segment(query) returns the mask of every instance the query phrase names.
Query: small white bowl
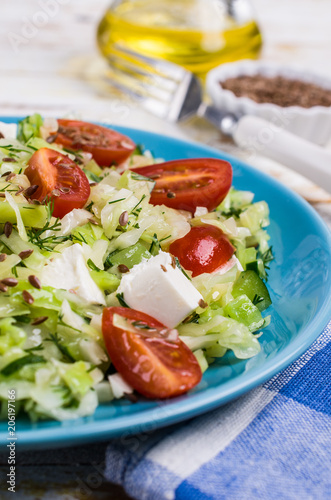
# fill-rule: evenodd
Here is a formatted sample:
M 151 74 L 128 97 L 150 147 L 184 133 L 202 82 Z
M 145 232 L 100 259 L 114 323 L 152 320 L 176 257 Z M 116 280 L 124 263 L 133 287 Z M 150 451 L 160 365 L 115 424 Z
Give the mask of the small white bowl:
M 316 84 L 331 91 L 331 80 L 294 66 L 289 67 L 269 62 L 246 60 L 224 64 L 215 68 L 208 73 L 206 83 L 207 91 L 216 107 L 240 116 L 247 114 L 259 116 L 308 140 L 320 145 L 324 145 L 329 141 L 331 134 L 331 107 L 316 106 L 309 108 L 304 108 L 297 106 L 283 107 L 270 103 L 258 103 L 247 97 L 238 97 L 232 92 L 221 87 L 220 83 L 226 79 L 244 75 L 254 75 L 259 74 L 267 77 L 282 76 L 289 79 L 295 79 Z

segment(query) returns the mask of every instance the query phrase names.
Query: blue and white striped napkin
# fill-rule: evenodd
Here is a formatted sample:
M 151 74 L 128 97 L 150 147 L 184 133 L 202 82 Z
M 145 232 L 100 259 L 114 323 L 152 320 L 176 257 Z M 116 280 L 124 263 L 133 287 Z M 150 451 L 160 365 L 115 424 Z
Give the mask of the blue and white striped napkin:
M 109 481 L 122 485 L 130 497 L 141 500 L 250 500 L 254 499 L 321 500 L 331 499 L 331 321 L 324 331 L 307 352 L 283 372 L 239 399 L 207 414 L 184 423 L 138 437 L 128 438 L 126 443 L 121 440 L 115 440 L 107 447 L 105 476 Z

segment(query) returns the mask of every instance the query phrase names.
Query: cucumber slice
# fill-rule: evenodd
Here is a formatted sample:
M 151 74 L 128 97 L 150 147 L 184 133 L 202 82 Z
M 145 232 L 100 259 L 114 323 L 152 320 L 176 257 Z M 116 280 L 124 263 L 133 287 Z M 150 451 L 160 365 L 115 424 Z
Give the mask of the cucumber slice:
M 259 310 L 245 294 L 239 296 L 227 304 L 224 309 L 224 313 L 231 318 L 246 326 L 253 332 L 259 329 L 264 324 L 264 320 Z
M 269 307 L 272 302 L 267 288 L 265 284 L 259 276 L 252 270 L 248 270 L 241 273 L 237 281 L 233 284 L 232 296 L 235 298 L 243 294 L 247 296 L 259 310 L 259 311 L 263 311 Z
M 138 242 L 138 243 L 120 251 L 110 257 L 111 262 L 113 266 L 115 266 L 122 264 L 126 265 L 130 269 L 135 265 L 140 263 L 144 259 L 149 259 L 151 256 L 150 252 L 146 249 L 144 245 Z

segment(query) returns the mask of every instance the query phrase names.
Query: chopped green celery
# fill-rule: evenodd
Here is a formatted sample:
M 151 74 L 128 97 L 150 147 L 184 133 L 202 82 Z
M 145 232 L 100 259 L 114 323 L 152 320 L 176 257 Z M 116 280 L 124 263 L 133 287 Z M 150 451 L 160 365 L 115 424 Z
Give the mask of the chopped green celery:
M 26 339 L 26 333 L 20 328 L 14 325 L 15 321 L 13 317 L 9 317 L 0 320 L 0 354 L 2 355 L 6 352 L 11 348 L 15 346 L 20 347 L 23 345 Z
M 31 309 L 36 307 L 58 311 L 61 309 L 61 305 L 62 301 L 57 298 L 56 293 L 55 295 L 56 290 L 51 287 L 47 286 L 43 286 L 41 290 L 35 288 L 27 281 L 21 280 L 15 288 L 8 289 L 9 301 L 12 306 L 28 305 L 24 301 L 22 295 L 22 291 L 26 290 L 31 294 L 35 301 L 30 305 Z
M 227 350 L 226 348 L 218 344 L 216 344 L 214 345 L 206 348 L 205 353 L 206 357 L 211 358 L 223 357 L 225 354 Z
M 43 139 L 38 137 L 32 137 L 28 142 L 27 146 L 30 146 L 36 149 L 46 148 L 54 150 L 62 154 L 68 155 L 67 154 L 69 153 L 67 153 L 58 145 L 54 143 L 49 143 Z
M 29 242 L 23 241 L 18 234 L 16 230 L 13 230 L 9 238 L 7 238 L 4 234 L 0 236 L 0 240 L 4 243 L 6 247 L 10 249 L 13 253 L 18 255 L 21 252 L 27 250 L 33 250 L 32 254 L 24 260 L 25 266 L 35 271 L 39 270 L 44 266 L 46 258 L 49 254 L 47 253 L 45 256 L 42 254 L 37 246 Z
M 93 246 L 94 243 L 97 239 L 93 230 L 93 225 L 89 223 L 86 224 L 75 228 L 71 231 L 71 235 L 74 243 L 85 243 L 89 245 L 89 246 Z M 105 239 L 105 237 L 102 238 Z M 103 234 L 103 229 L 102 232 Z
M 152 256 L 150 253 L 141 242 L 136 243 L 136 244 L 122 250 L 111 256 L 110 255 L 110 260 L 113 266 L 116 266 L 120 264 L 124 264 L 130 269 L 135 265 L 140 263 L 144 259 L 148 259 Z
M 244 294 L 253 302 L 260 311 L 267 309 L 272 303 L 268 290 L 266 286 L 260 277 L 252 270 L 248 270 L 241 273 L 237 281 L 234 283 L 232 293 L 233 297 L 236 298 L 241 295 Z
M 17 139 L 22 142 L 25 143 L 33 137 L 40 137 L 40 128 L 43 124 L 43 120 L 40 114 L 36 113 L 34 115 L 28 116 L 19 122 L 18 125 Z
M 140 175 L 133 171 L 126 170 L 121 176 L 117 184 L 117 189 L 125 188 L 131 191 L 140 199 L 143 194 L 149 195 L 153 189 L 155 185 L 155 181 L 148 178 Z
M 18 372 L 27 365 L 45 363 L 46 361 L 44 357 L 37 354 L 30 353 L 26 354 L 25 352 L 23 356 L 17 356 L 15 352 L 15 358 L 8 363 L 7 364 L 5 359 L 5 366 L 1 367 L 0 374 L 6 377 L 10 376 Z
M 103 171 L 95 161 L 96 160 L 91 159 L 91 160 L 87 162 L 87 163 L 84 167 L 84 169 L 98 176 L 100 176 L 100 175 Z
M 266 271 L 265 268 L 263 261 L 260 257 L 256 261 L 249 263 L 246 265 L 246 269 L 254 271 L 261 279 L 266 279 L 267 277 Z
M 28 309 L 26 304 L 25 304 L 21 301 L 17 302 L 17 301 L 8 300 L 8 297 L 1 295 L 0 298 L 0 318 L 7 318 L 11 316 L 16 316 L 23 315 L 29 313 L 29 309 Z
M 77 361 L 71 365 L 67 365 L 68 369 L 65 364 L 61 363 L 60 373 L 62 378 L 66 384 L 71 390 L 75 394 L 84 395 L 90 388 L 93 384 L 93 380 L 87 371 L 87 364 L 82 361 Z
M 236 210 L 241 209 L 251 203 L 254 197 L 254 193 L 247 191 L 238 191 L 232 187 L 227 195 L 220 205 L 218 206 L 216 210 L 222 212 L 229 213 L 232 209 Z
M 193 352 L 200 366 L 202 373 L 203 373 L 207 370 L 208 366 L 208 362 L 207 361 L 203 350 L 201 349 L 199 349 Z
M 120 283 L 120 279 L 115 275 L 102 270 L 98 271 L 92 270 L 91 269 L 90 274 L 92 278 L 99 287 L 104 291 L 112 292 L 115 291 L 118 287 Z
M 215 303 L 211 303 L 209 307 L 204 310 L 200 315 L 199 322 L 199 324 L 203 324 L 208 322 L 208 321 L 216 316 L 222 316 L 224 315 L 223 308 L 219 308 L 219 304 Z
M 90 224 L 93 235 L 95 240 L 98 240 L 103 239 L 107 240 L 107 239 L 104 234 L 104 231 L 102 227 L 94 224 Z
M 34 205 L 26 203 L 17 203 L 24 225 L 30 227 L 42 228 L 45 224 L 47 219 L 47 211 L 46 206 L 42 205 Z M 13 209 L 8 202 L 0 201 L 0 223 L 4 223 L 8 221 L 12 223 L 16 223 L 16 215 Z
M 241 213 L 239 217 L 242 225 L 250 230 L 252 234 L 258 231 L 262 227 L 266 227 L 269 223 L 269 209 L 267 203 L 263 201 L 252 204 L 246 210 Z
M 240 295 L 230 302 L 224 307 L 224 313 L 233 319 L 245 325 L 253 332 L 263 326 L 264 320 L 259 310 L 245 294 Z
M 6 259 L 1 263 L 0 270 L 0 279 L 6 278 L 9 277 L 13 277 L 12 269 L 18 264 L 21 260 L 19 256 L 14 254 L 10 254 L 12 255 L 7 255 Z

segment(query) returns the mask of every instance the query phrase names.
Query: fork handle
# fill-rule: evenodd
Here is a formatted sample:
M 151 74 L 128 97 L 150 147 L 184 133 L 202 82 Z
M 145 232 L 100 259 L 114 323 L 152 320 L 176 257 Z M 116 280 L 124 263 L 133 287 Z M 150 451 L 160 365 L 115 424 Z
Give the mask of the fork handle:
M 289 167 L 322 187 L 327 191 L 331 193 L 331 152 L 298 136 L 258 117 L 246 115 L 240 118 L 232 135 L 235 142 L 242 148 L 247 150 L 252 155 L 256 154 L 261 154 L 279 162 Z
M 294 170 L 322 187 L 327 191 L 331 193 L 331 152 L 281 128 L 256 116 L 246 115 L 242 117 L 238 120 L 235 116 L 203 103 L 200 107 L 197 114 L 210 122 L 225 134 L 232 136 L 237 145 L 248 152 L 251 158 L 256 154 L 260 154 L 279 162 Z

